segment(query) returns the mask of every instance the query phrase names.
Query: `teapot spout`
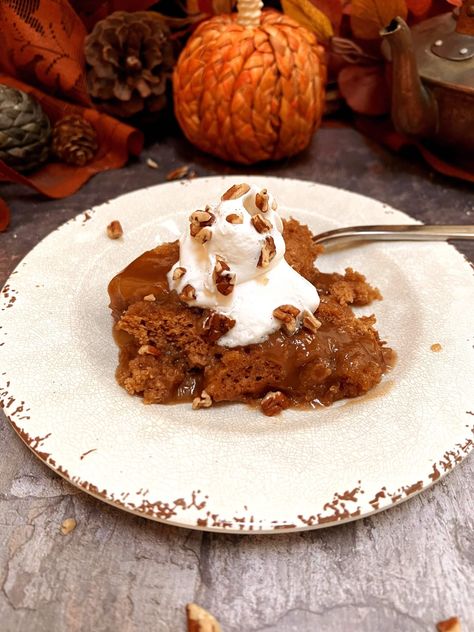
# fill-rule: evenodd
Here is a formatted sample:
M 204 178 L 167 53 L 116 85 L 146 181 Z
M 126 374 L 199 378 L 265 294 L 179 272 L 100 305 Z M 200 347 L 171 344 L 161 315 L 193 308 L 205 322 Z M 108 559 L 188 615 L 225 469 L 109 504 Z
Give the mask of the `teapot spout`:
M 437 119 L 436 103 L 430 92 L 423 86 L 419 76 L 415 54 L 410 29 L 401 17 L 397 17 L 384 29 L 379 33 L 387 42 L 390 48 L 392 61 L 392 99 L 391 112 L 392 120 L 397 131 L 413 137 L 428 137 L 436 131 Z

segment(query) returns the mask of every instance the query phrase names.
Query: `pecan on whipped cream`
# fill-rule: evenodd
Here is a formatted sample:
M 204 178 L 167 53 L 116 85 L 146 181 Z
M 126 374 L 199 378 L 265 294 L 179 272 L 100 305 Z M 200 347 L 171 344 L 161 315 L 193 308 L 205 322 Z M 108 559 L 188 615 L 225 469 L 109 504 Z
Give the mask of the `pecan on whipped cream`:
M 180 257 L 168 274 L 169 287 L 185 298 L 189 306 L 209 309 L 234 321 L 235 325 L 219 338 L 218 345 L 233 347 L 263 342 L 268 336 L 282 327 L 289 334 L 302 324 L 303 318 L 313 314 L 320 302 L 316 288 L 293 269 L 285 260 L 285 244 L 282 233 L 283 226 L 274 198 L 266 189 L 242 183 L 233 186 L 223 194 L 219 204 L 195 210 L 190 214 L 189 222 L 180 239 Z M 292 312 L 288 318 L 280 310 L 287 306 L 292 306 Z

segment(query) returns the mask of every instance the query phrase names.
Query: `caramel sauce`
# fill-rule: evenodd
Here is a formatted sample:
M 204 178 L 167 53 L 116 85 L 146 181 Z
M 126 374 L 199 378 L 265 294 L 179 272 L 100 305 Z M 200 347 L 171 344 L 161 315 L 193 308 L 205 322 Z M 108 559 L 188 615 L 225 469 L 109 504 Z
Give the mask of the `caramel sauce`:
M 290 338 L 281 332 L 276 332 L 260 345 L 266 357 L 282 367 L 284 390 L 294 404 L 308 402 L 325 406 L 344 396 L 356 396 L 364 392 L 355 386 L 360 380 L 361 374 L 372 367 L 382 368 L 381 373 L 389 369 L 392 359 L 391 350 L 381 348 L 378 342 L 368 334 L 355 338 L 350 332 L 342 330 L 336 325 L 324 321 L 316 335 L 301 329 Z M 353 389 L 349 383 L 344 385 L 344 391 L 341 390 L 341 381 L 347 381 L 352 375 L 355 379 Z
M 248 379 L 252 387 L 248 395 L 239 394 L 238 400 L 252 402 L 269 390 L 283 390 L 294 405 L 328 405 L 340 398 L 357 396 L 372 388 L 393 365 L 396 356 L 392 350 L 381 345 L 377 338 L 368 332 L 354 332 L 352 319 L 338 320 L 330 314 L 326 319 L 318 312 L 317 316 L 323 322 L 315 335 L 302 328 L 290 338 L 280 330 L 270 335 L 265 342 L 251 346 L 251 352 L 245 347 L 229 349 L 216 344 L 210 346 L 209 362 L 210 368 L 227 353 L 240 352 L 235 371 L 249 371 Z M 152 293 L 156 299 L 155 304 L 166 305 L 178 310 L 180 303 L 175 292 L 170 292 L 166 275 L 179 257 L 179 244 L 175 242 L 164 249 L 160 247 L 144 253 L 113 278 L 109 285 L 110 305 L 115 321 L 119 320 L 124 311 L 131 305 Z M 191 369 L 179 385 L 171 385 L 166 403 L 172 403 L 191 400 L 205 388 L 205 379 L 202 369 Z M 137 343 L 131 334 L 114 327 L 114 337 L 120 349 L 120 362 L 117 372 L 127 371 L 128 362 L 137 356 Z M 248 369 L 239 369 L 245 353 L 251 353 L 250 359 L 256 358 L 255 366 L 262 358 L 272 366 L 279 378 L 269 385 L 268 377 L 259 374 L 250 361 Z M 314 282 L 322 298 L 330 303 L 329 288 L 335 275 L 317 272 Z M 202 323 L 208 314 L 207 310 L 194 309 L 197 335 L 202 332 Z M 261 392 L 257 391 L 260 379 L 263 385 Z M 335 306 L 335 310 L 341 310 L 340 306 Z M 171 350 L 164 353 L 177 353 Z M 244 375 L 235 373 L 240 378 Z
M 114 319 L 118 320 L 127 307 L 148 295 L 152 294 L 158 299 L 164 299 L 170 292 L 166 275 L 179 258 L 179 244 L 177 240 L 164 252 L 158 248 L 145 252 L 131 263 L 111 280 L 108 287 L 108 291 L 110 299 L 110 306 Z

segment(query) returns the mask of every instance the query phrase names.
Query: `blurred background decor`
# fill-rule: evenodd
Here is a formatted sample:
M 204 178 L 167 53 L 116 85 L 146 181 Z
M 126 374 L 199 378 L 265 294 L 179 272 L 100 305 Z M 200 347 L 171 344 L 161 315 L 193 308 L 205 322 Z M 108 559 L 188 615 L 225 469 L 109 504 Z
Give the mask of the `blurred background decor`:
M 85 38 L 85 53 L 88 69 L 87 78 L 89 94 L 100 108 L 114 116 L 129 118 L 145 109 L 151 112 L 158 112 L 166 106 L 166 95 L 167 83 L 171 76 L 174 63 L 173 49 L 170 39 L 170 31 L 164 19 L 159 15 L 150 11 L 138 11 L 133 13 L 122 11 L 117 11 L 97 23 L 90 34 Z
M 464 165 L 474 169 L 474 0 L 467 0 L 456 19 L 449 14 L 434 17 L 411 29 L 399 16 L 380 32 L 388 45 L 387 56 L 391 62 L 392 71 L 391 88 L 392 96 L 391 117 L 396 130 L 424 143 L 435 151 L 441 152 L 454 164 Z
M 0 110 L 7 114 L 13 94 L 7 89 L 22 90 L 23 116 L 2 123 L 9 133 L 0 137 L 0 179 L 19 182 L 49 197 L 69 196 L 96 172 L 123 167 L 131 155 L 138 155 L 151 132 L 167 128 L 174 115 L 190 142 L 224 160 L 247 164 L 292 155 L 304 149 L 323 118 L 322 124 L 351 125 L 395 151 L 415 146 L 432 167 L 448 175 L 474 181 L 473 169 L 436 144 L 395 130 L 390 117 L 392 67 L 383 54 L 380 32 L 397 16 L 407 21 L 410 27 L 452 10 L 457 21 L 463 0 L 265 0 L 261 16 L 255 13 L 258 0 L 240 0 L 240 19 L 236 0 L 4 0 L 0 5 L 0 85 Z M 14 161 L 11 146 L 15 120 L 19 123 L 17 153 L 23 157 Z M 40 109 L 53 128 L 53 145 L 45 140 L 46 128 L 41 126 Z M 0 203 L 0 230 L 8 224 L 8 208 Z M 470 11 L 470 0 L 464 0 L 464 15 Z M 247 24 L 242 10 L 254 16 Z M 469 54 L 461 64 L 474 64 Z M 229 74 L 224 78 L 219 74 L 224 66 Z M 174 104 L 171 90 L 174 71 Z M 250 58 L 256 67 L 245 65 Z
M 40 105 L 35 99 L 23 91 L 0 84 L 0 159 L 13 168 L 19 171 L 28 171 L 39 167 L 47 160 L 49 152 L 49 141 L 51 130 L 50 122 Z
M 52 131 L 51 148 L 53 155 L 63 162 L 70 165 L 83 166 L 91 162 L 98 148 L 97 134 L 94 128 L 85 118 L 78 116 L 70 115 L 60 119 L 56 123 Z
M 175 112 L 180 125 L 188 139 L 202 150 L 228 161 L 249 164 L 270 159 L 275 160 L 298 153 L 308 145 L 322 118 L 326 74 L 324 49 L 318 45 L 316 37 L 289 17 L 275 11 L 261 12 L 261 0 L 237 0 L 237 13 L 218 15 L 200 24 L 182 52 L 174 73 L 174 98 Z

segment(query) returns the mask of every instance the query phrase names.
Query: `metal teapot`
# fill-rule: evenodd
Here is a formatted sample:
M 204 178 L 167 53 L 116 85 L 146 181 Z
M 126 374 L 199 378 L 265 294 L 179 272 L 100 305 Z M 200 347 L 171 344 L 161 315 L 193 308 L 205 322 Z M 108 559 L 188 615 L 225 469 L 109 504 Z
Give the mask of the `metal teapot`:
M 457 162 L 474 168 L 474 0 L 465 0 L 460 10 L 428 19 L 410 29 L 401 18 L 396 18 L 380 33 L 389 48 L 389 55 L 392 61 L 392 120 L 398 131 L 441 148 Z

